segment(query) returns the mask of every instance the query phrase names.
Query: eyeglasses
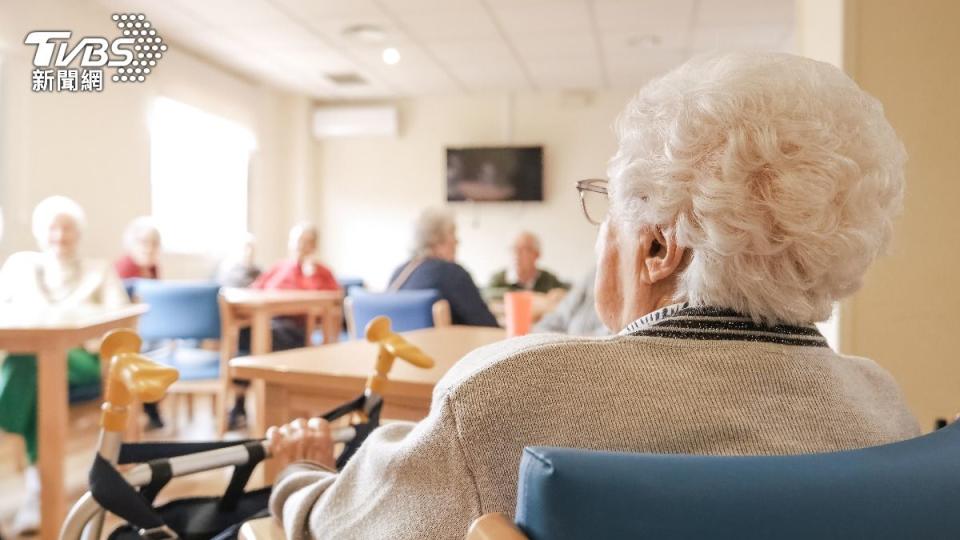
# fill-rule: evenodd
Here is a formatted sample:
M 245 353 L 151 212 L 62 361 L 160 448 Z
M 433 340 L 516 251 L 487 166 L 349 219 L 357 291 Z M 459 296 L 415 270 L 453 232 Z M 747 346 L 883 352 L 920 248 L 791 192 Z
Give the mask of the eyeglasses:
M 588 221 L 595 225 L 600 225 L 606 217 L 609 206 L 609 200 L 607 188 L 608 180 L 604 179 L 585 179 L 577 182 L 576 187 L 578 191 L 583 211 Z

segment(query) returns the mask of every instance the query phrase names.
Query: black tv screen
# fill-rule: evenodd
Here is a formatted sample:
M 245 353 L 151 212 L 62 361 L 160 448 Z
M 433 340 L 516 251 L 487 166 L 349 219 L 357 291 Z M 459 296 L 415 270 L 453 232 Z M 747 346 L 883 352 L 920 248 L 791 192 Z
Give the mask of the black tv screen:
M 493 147 L 447 148 L 446 153 L 447 201 L 543 201 L 543 170 L 542 147 Z

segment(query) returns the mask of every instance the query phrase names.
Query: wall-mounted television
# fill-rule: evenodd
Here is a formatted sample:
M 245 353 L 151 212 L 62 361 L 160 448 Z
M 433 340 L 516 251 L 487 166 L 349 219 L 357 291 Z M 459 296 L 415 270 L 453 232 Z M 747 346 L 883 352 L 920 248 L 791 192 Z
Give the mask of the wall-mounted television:
M 447 201 L 543 201 L 543 152 L 541 146 L 522 147 L 518 146 L 509 147 L 486 147 L 446 148 L 446 159 Z

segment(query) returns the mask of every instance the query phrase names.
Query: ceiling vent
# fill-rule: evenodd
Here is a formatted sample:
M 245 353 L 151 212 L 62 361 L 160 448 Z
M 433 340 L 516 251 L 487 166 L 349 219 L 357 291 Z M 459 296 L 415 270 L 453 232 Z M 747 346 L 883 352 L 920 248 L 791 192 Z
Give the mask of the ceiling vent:
M 326 78 L 334 84 L 340 86 L 355 86 L 366 85 L 368 84 L 367 80 L 357 73 L 353 72 L 343 72 L 339 73 L 329 73 L 325 74 Z

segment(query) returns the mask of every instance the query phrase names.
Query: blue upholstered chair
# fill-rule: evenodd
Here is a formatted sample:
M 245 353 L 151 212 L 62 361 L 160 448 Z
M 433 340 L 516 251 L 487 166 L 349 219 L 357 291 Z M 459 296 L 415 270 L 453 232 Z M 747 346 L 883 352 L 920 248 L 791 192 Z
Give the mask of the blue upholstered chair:
M 543 447 L 526 448 L 520 466 L 515 526 L 502 514 L 488 514 L 474 522 L 467 540 L 627 538 L 666 540 L 689 539 L 866 539 L 877 540 L 914 538 L 941 539 L 960 537 L 960 526 L 954 518 L 960 490 L 960 422 L 908 441 L 851 451 L 791 456 L 740 457 L 617 453 Z
M 355 340 L 364 330 L 368 322 L 378 315 L 385 315 L 391 318 L 394 331 L 407 331 L 437 326 L 450 326 L 451 318 L 449 303 L 441 298 L 438 291 L 434 289 L 416 290 L 405 290 L 393 292 L 371 293 L 353 287 L 344 301 L 344 310 L 350 337 Z
M 213 397 L 217 414 L 218 432 L 222 435 L 226 425 L 225 415 L 229 378 L 226 363 L 228 359 L 222 358 L 219 351 L 200 348 L 196 343 L 205 340 L 219 340 L 221 336 L 221 323 L 218 299 L 219 285 L 209 282 L 184 282 L 141 279 L 133 283 L 134 295 L 139 301 L 149 305 L 149 311 L 140 317 L 138 332 L 145 343 L 155 343 L 161 345 L 147 354 L 154 359 L 179 369 L 180 378 L 168 391 L 174 410 L 172 418 L 175 424 L 178 417 L 177 407 L 181 397 L 186 397 L 188 405 L 192 405 L 192 396 L 196 394 L 207 394 Z

